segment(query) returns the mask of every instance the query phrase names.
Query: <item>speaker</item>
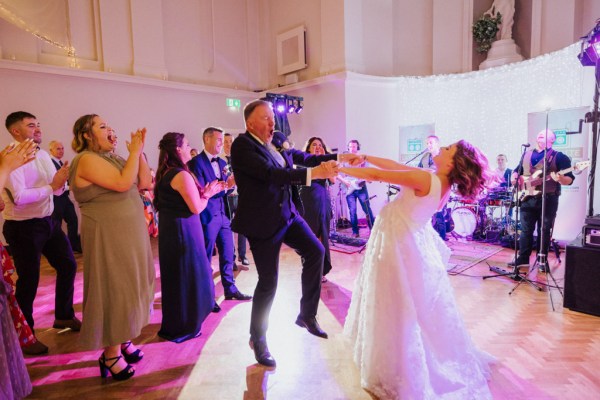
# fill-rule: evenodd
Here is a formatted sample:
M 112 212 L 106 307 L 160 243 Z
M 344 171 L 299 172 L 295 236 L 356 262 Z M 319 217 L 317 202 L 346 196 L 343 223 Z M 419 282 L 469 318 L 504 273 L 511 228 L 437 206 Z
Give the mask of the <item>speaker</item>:
M 580 312 L 597 316 L 600 316 L 600 264 L 598 261 L 600 258 L 600 248 L 583 247 L 581 236 L 579 237 L 566 246 L 565 276 L 564 299 L 564 307 Z

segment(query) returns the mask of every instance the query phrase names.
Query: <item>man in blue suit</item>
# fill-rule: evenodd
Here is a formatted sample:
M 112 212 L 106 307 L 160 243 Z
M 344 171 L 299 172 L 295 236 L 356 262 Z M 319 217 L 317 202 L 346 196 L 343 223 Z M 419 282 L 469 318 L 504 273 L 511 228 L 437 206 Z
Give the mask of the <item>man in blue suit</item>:
M 280 248 L 284 243 L 295 250 L 302 259 L 302 297 L 300 303 L 300 312 L 295 323 L 312 334 L 324 338 L 329 337 L 320 327 L 316 319 L 320 293 L 324 259 L 324 247 L 300 215 L 293 202 L 292 185 L 310 185 L 311 179 L 334 177 L 337 171 L 337 164 L 334 160 L 349 162 L 359 157 L 350 154 L 340 155 L 313 155 L 294 149 L 277 151 L 271 143 L 274 133 L 274 115 L 270 103 L 256 99 L 245 106 L 244 115 L 247 131 L 237 137 L 232 146 L 232 165 L 239 193 L 238 208 L 232 224 L 233 230 L 244 235 L 248 238 L 258 274 L 258 280 L 253 299 L 250 332 L 250 346 L 254 351 L 256 359 L 260 364 L 273 367 L 276 363 L 269 351 L 266 341 L 269 314 L 277 287 Z M 310 167 L 305 169 L 293 169 L 294 164 Z
M 225 168 L 227 164 L 220 156 L 223 144 L 223 132 L 220 128 L 208 127 L 203 133 L 204 150 L 188 162 L 188 167 L 198 180 L 202 187 L 214 180 L 226 181 L 226 189 L 216 194 L 210 198 L 206 207 L 200 214 L 203 230 L 207 254 L 210 262 L 213 254 L 213 250 L 216 244 L 219 254 L 219 265 L 222 283 L 226 300 L 251 300 L 252 296 L 244 294 L 237 289 L 233 274 L 234 259 L 233 248 L 233 238 L 230 224 L 227 197 L 235 185 L 234 177 Z

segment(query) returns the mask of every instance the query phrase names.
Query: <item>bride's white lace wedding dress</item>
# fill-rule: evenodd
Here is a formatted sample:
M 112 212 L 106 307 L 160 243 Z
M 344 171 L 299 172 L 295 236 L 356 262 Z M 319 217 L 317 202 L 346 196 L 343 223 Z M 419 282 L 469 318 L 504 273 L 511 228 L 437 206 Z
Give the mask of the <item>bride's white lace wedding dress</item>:
M 383 208 L 376 219 L 368 244 L 363 265 L 357 277 L 344 330 L 352 342 L 354 359 L 360 369 L 361 385 L 381 399 L 491 399 L 487 382 L 490 372 L 489 365 L 494 360 L 492 356 L 477 349 L 468 334 L 456 305 L 452 289 L 445 269 L 451 252 L 432 227 L 430 221 L 440 202 L 441 183 L 437 175 L 431 174 L 431 187 L 428 196 L 417 197 L 412 189 L 404 188 L 399 196 Z

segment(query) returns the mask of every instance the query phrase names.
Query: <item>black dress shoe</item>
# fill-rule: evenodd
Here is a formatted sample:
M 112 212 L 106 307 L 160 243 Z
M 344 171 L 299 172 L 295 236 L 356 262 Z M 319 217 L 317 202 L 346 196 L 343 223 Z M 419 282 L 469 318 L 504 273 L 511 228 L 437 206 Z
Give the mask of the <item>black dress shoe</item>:
M 238 300 L 242 301 L 251 300 L 252 298 L 252 296 L 244 294 L 239 291 L 237 291 L 237 292 L 225 295 L 225 299 L 228 300 Z
M 24 355 L 37 355 L 44 354 L 48 353 L 48 347 L 44 344 L 38 340 L 35 341 L 27 346 L 21 348 L 22 351 Z
M 70 319 L 66 320 L 55 319 L 53 324 L 53 328 L 58 329 L 64 329 L 69 328 L 73 331 L 80 331 L 82 322 L 75 316 Z
M 270 353 L 267 345 L 265 340 L 261 340 L 253 341 L 251 338 L 249 342 L 250 348 L 254 350 L 256 360 L 259 364 L 270 367 L 276 367 L 276 362 Z
M 219 304 L 215 303 L 212 310 L 213 313 L 219 313 L 221 310 L 221 306 L 220 308 Z
M 295 323 L 299 326 L 307 329 L 308 332 L 316 336 L 323 338 L 328 338 L 328 334 L 321 329 L 315 317 L 306 318 L 299 316 L 298 317 Z
M 250 264 L 249 260 L 245 257 L 241 258 L 239 258 L 239 262 L 240 261 L 242 265 L 246 266 L 250 265 Z

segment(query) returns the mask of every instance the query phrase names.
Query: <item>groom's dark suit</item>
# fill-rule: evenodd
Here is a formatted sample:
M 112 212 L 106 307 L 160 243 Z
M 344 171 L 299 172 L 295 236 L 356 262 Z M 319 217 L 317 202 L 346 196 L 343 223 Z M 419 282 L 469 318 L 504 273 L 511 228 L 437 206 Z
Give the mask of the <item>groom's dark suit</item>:
M 281 166 L 274 155 L 252 135 L 247 132 L 236 138 L 232 146 L 232 165 L 239 194 L 238 207 L 232 223 L 233 230 L 244 235 L 248 238 L 258 273 L 258 282 L 254 294 L 250 329 L 251 339 L 255 342 L 265 339 L 268 323 L 268 317 L 277 287 L 280 246 L 284 243 L 292 248 L 302 257 L 302 292 L 300 317 L 310 319 L 316 316 L 320 294 L 324 255 L 323 246 L 297 211 L 292 198 L 292 185 L 301 185 L 306 183 L 307 169 L 293 169 L 294 164 L 313 167 L 324 161 L 337 159 L 337 154 L 317 156 L 293 149 L 280 152 L 286 164 Z
M 233 240 L 230 223 L 227 196 L 233 189 L 215 194 L 209 199 L 206 208 L 200 213 L 200 217 L 204 233 L 206 251 L 210 262 L 215 244 L 218 248 L 220 273 L 225 295 L 227 296 L 238 292 L 234 282 L 233 267 L 234 260 L 233 253 Z M 204 151 L 203 151 L 187 163 L 190 170 L 196 177 L 202 187 L 211 182 L 217 180 L 214 170 L 209 159 Z M 217 157 L 216 163 L 218 164 L 222 179 L 226 181 L 226 176 L 223 176 L 223 171 L 227 163 L 221 158 Z

